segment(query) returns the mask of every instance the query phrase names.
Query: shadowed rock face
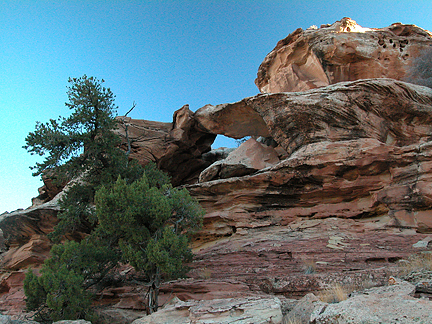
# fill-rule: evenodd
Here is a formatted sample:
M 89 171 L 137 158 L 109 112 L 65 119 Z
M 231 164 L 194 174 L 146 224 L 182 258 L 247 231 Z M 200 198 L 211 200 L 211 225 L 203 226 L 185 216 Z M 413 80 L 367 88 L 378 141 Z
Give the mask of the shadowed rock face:
M 59 196 L 46 203 L 26 209 L 0 215 L 0 225 L 5 241 L 6 250 L 2 255 L 2 268 L 9 270 L 13 270 L 24 269 L 30 266 L 36 266 L 42 264 L 45 259 L 48 255 L 52 244 L 47 237 L 57 223 L 57 214 L 60 209 L 58 204 Z
M 345 18 L 330 25 L 324 25 L 320 28 L 298 29 L 279 42 L 275 48 L 268 54 L 259 68 L 255 82 L 261 92 L 266 93 L 301 91 L 325 86 L 343 81 L 352 81 L 360 79 L 386 77 L 401 80 L 406 76 L 407 70 L 413 58 L 419 55 L 419 50 L 432 43 L 431 33 L 414 25 L 405 25 L 397 23 L 385 28 L 377 29 L 363 28 L 349 18 Z
M 145 165 L 151 161 L 156 163 L 159 168 L 168 173 L 171 177 L 174 186 L 187 183 L 192 183 L 196 181 L 201 171 L 211 164 L 201 158 L 202 154 L 209 152 L 216 135 L 208 132 L 203 132 L 197 128 L 197 123 L 194 117 L 194 113 L 189 110 L 189 106 L 186 105 L 175 112 L 172 123 L 166 123 L 119 117 L 119 128 L 117 132 L 123 139 L 123 145 L 126 151 L 128 150 L 126 135 L 126 128 L 128 134 L 130 146 L 130 159 L 136 159 L 140 164 Z

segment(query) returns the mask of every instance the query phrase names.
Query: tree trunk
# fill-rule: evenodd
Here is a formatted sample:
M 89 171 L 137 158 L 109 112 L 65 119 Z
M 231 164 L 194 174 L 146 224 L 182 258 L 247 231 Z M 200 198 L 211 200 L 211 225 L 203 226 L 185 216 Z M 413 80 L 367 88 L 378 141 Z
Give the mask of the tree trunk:
M 149 288 L 148 302 L 148 306 L 149 312 L 150 314 L 157 311 L 158 309 L 158 300 L 159 292 L 161 277 L 160 273 L 159 268 L 156 270 L 156 274 L 153 277 L 153 279 Z

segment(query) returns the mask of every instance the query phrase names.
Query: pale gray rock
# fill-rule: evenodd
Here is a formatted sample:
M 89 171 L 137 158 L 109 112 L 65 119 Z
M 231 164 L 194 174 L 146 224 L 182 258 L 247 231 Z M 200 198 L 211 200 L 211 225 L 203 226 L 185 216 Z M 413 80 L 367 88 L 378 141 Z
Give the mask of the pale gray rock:
M 373 288 L 365 290 L 346 300 L 335 304 L 327 304 L 326 308 L 317 307 L 312 313 L 310 319 L 310 323 L 321 324 L 326 324 L 330 323 L 337 324 L 360 323 L 385 323 L 389 324 L 394 323 L 432 323 L 432 302 L 425 299 L 420 299 L 412 297 L 415 291 L 415 286 L 405 281 L 396 281 L 394 285 Z
M 91 322 L 84 320 L 61 320 L 63 321 L 59 321 L 52 323 L 55 324 L 92 324 Z
M 321 310 L 325 308 L 327 304 L 320 301 L 319 298 L 312 293 L 309 293 L 304 296 L 294 307 L 288 314 L 284 316 L 283 321 L 284 324 L 297 323 L 308 323 L 312 313 L 316 310 Z
M 10 316 L 6 315 L 0 315 L 0 324 L 12 324 L 12 321 Z
M 282 322 L 281 301 L 277 298 L 267 298 L 249 297 L 251 298 L 220 299 L 197 301 L 188 301 L 186 302 L 178 301 L 165 307 L 157 312 L 143 318 L 135 320 L 132 324 L 187 324 L 191 323 L 200 324 L 213 324 L 211 323 L 226 324 L 230 323 L 243 324 L 252 323 L 257 324 L 272 323 L 276 324 Z

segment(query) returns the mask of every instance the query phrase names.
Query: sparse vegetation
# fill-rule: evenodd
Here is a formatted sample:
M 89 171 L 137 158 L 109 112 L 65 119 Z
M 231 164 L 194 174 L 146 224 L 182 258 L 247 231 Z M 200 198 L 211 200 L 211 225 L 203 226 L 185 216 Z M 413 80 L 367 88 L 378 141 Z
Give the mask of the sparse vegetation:
M 61 212 L 57 215 L 60 221 L 50 238 L 56 242 L 65 241 L 61 244 L 54 245 L 38 276 L 31 271 L 27 274 L 24 284 L 27 308 L 36 311 L 36 317 L 43 321 L 86 319 L 92 318 L 91 305 L 94 291 L 110 271 L 114 269 L 120 261 L 131 264 L 136 270 L 144 274 L 149 288 L 146 297 L 149 313 L 158 310 L 158 297 L 159 287 L 163 280 L 177 278 L 185 274 L 184 263 L 191 260 L 192 254 L 188 246 L 188 236 L 201 226 L 203 212 L 196 200 L 191 197 L 186 189 L 177 189 L 172 187 L 167 176 L 152 164 L 142 167 L 128 160 L 128 154 L 119 148 L 120 140 L 112 131 L 116 124 L 114 117 L 114 97 L 110 90 L 101 86 L 102 81 L 84 76 L 77 79 L 70 79 L 69 101 L 66 105 L 74 111 L 69 118 L 60 118 L 44 124 L 38 123 L 35 131 L 27 136 L 25 148 L 31 153 L 46 156 L 44 162 L 36 164 L 34 175 L 53 173 L 62 181 L 73 179 L 60 202 Z M 72 237 L 82 237 L 86 238 L 78 242 L 66 240 Z
M 412 272 L 427 271 L 432 271 L 432 252 L 427 251 L 412 255 L 405 260 L 401 260 L 398 262 L 400 274 L 399 275 L 405 276 Z
M 295 316 L 291 316 L 287 318 L 285 316 L 283 319 L 282 324 L 303 324 L 304 322 L 299 318 Z
M 317 269 L 317 265 L 315 261 L 313 260 L 304 260 L 304 273 L 307 274 L 311 274 L 316 273 Z
M 203 269 L 199 272 L 198 277 L 201 279 L 210 279 L 212 275 L 212 271 L 209 269 L 205 268 Z
M 350 286 L 345 286 L 338 284 L 334 284 L 322 291 L 318 294 L 318 298 L 322 301 L 328 303 L 337 303 L 347 299 L 349 295 L 353 290 L 354 292 L 354 287 Z

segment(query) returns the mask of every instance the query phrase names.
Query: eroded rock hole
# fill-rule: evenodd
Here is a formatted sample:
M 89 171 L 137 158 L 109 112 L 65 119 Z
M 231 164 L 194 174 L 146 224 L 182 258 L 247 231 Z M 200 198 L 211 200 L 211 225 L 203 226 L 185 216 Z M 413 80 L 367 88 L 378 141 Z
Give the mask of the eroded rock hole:
M 253 174 L 263 169 L 272 167 L 287 157 L 287 152 L 271 137 L 246 136 L 242 139 L 236 140 L 222 136 L 217 136 L 215 143 L 217 148 L 210 151 L 202 155 L 202 158 L 209 166 L 200 173 L 198 182 L 206 182 L 221 179 L 226 179 L 236 177 L 241 177 Z

